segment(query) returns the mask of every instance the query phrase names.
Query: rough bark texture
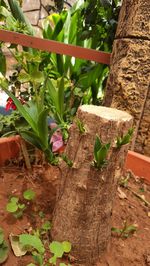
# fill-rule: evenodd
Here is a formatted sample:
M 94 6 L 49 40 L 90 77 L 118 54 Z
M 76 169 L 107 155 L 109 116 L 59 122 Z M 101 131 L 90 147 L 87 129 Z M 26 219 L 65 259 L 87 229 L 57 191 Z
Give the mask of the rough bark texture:
M 150 156 L 150 88 L 149 86 L 148 95 L 149 96 L 147 96 L 144 108 L 144 113 L 143 111 L 142 119 L 141 119 L 138 131 L 137 138 L 135 144 L 135 150 L 140 153 L 143 153 L 149 156 Z
M 134 118 L 134 122 L 136 127 L 135 134 L 135 138 L 137 135 L 137 131 L 139 127 L 140 122 L 143 116 L 143 112 L 147 98 L 149 88 L 150 74 L 150 42 L 143 40 L 119 39 L 121 40 L 115 40 L 114 42 L 112 58 L 110 74 L 108 80 L 107 84 L 107 88 L 105 98 L 105 105 L 129 112 Z M 133 142 L 133 148 L 134 146 L 135 139 Z
M 106 90 L 104 105 L 114 107 L 128 112 L 134 117 L 135 133 L 131 148 L 139 152 L 150 155 L 149 142 L 150 144 L 150 136 L 149 132 L 150 124 L 149 116 L 150 112 L 150 101 L 149 97 L 150 81 L 150 0 L 124 0 L 120 13 L 118 26 L 116 35 L 116 39 L 114 42 L 111 64 L 111 68 Z
M 132 37 L 136 37 L 140 39 L 143 39 L 150 40 L 150 1 L 148 0 L 124 0 L 123 3 L 120 13 L 118 26 L 116 36 L 118 38 Z
M 116 188 L 117 181 L 120 176 L 124 164 L 124 160 L 127 152 L 128 145 L 123 146 L 119 150 L 114 147 L 116 138 L 125 134 L 132 125 L 132 118 L 128 113 L 105 107 L 85 106 L 81 106 L 78 111 L 77 116 L 84 125 L 86 132 L 81 134 L 75 121 L 70 130 L 70 135 L 66 150 L 66 153 L 69 159 L 73 161 L 73 165 L 70 169 L 66 164 L 62 163 L 62 174 L 61 183 L 56 204 L 53 221 L 52 238 L 59 241 L 68 240 L 72 243 L 73 248 L 72 253 L 77 260 L 77 265 L 94 266 L 103 252 L 106 248 L 111 232 L 111 225 L 110 227 L 111 217 L 112 205 Z M 103 143 L 112 142 L 108 157 L 108 164 L 100 170 L 96 169 L 92 164 L 94 154 L 93 152 L 96 135 L 97 134 Z

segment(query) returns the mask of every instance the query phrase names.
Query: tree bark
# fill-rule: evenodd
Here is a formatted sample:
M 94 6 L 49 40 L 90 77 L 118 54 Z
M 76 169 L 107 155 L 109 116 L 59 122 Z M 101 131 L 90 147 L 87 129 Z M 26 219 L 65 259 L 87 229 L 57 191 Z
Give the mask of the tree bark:
M 150 25 L 149 21 L 150 15 L 150 4 L 149 0 L 124 0 L 121 10 L 116 35 L 116 39 L 114 43 L 112 56 L 110 73 L 107 84 L 104 105 L 126 111 L 134 117 L 134 122 L 135 128 L 133 141 L 131 147 L 131 149 L 150 155 L 150 149 L 147 149 L 147 143 L 150 143 L 150 137 L 149 133 L 150 123 L 148 116 L 150 108 L 149 94 L 150 78 Z M 146 120 L 146 122 L 142 122 Z
M 101 254 L 105 251 L 111 232 L 111 218 L 112 206 L 116 188 L 117 181 L 121 174 L 123 167 L 125 158 L 127 153 L 128 145 L 123 145 L 120 150 L 116 148 L 116 138 L 125 134 L 132 125 L 132 117 L 125 112 L 105 107 L 90 106 L 84 105 L 78 109 L 77 117 L 83 124 L 86 132 L 82 134 L 79 129 L 75 120 L 70 129 L 70 135 L 66 150 L 66 155 L 73 162 L 73 166 L 69 168 L 66 164 L 62 163 L 62 175 L 61 182 L 53 218 L 52 238 L 59 241 L 68 240 L 73 244 L 72 253 L 77 260 L 77 265 L 94 266 L 98 260 Z M 94 153 L 94 146 L 96 134 L 100 137 L 102 143 L 106 143 L 111 142 L 111 147 L 108 154 L 107 160 L 107 164 L 99 170 L 95 168 L 92 164 Z

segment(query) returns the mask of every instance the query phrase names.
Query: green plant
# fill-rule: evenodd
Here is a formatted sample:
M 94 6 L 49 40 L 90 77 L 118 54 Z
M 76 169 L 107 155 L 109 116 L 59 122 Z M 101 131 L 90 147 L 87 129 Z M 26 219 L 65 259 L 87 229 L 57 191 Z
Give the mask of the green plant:
M 117 139 L 116 146 L 117 148 L 121 148 L 122 145 L 126 145 L 126 144 L 130 143 L 134 130 L 133 128 L 130 128 L 127 133 L 128 134 L 126 134 L 122 137 L 118 137 Z
M 61 156 L 64 161 L 65 163 L 66 161 L 66 164 L 70 167 L 71 167 L 73 166 L 73 162 L 68 158 L 66 154 L 62 154 Z
M 117 233 L 119 237 L 126 238 L 127 238 L 131 235 L 137 230 L 137 226 L 133 224 L 129 225 L 128 226 L 127 221 L 124 221 L 123 228 L 121 229 L 114 227 L 111 228 L 111 231 Z
M 69 253 L 71 250 L 71 243 L 67 241 L 65 241 L 61 243 L 62 242 L 53 241 L 49 246 L 51 252 L 54 254 L 52 258 L 50 258 L 49 262 L 51 263 L 49 264 L 56 265 L 57 258 L 63 258 L 61 257 L 65 254 L 63 253 Z
M 34 199 L 36 194 L 35 193 L 32 189 L 29 189 L 23 192 L 23 194 L 24 199 L 25 199 L 29 201 L 33 200 Z
M 19 202 L 19 198 L 17 197 L 11 197 L 9 201 L 6 206 L 6 210 L 11 213 L 12 213 L 15 218 L 19 218 L 22 217 L 23 213 L 23 211 L 24 211 L 26 207 L 25 204 L 23 204 Z
M 75 121 L 80 133 L 83 134 L 84 134 L 86 130 L 85 131 L 85 127 L 83 123 L 80 119 L 77 118 Z
M 7 243 L 4 238 L 4 233 L 2 228 L 0 228 L 0 264 L 2 264 L 7 260 L 8 256 L 9 249 Z
M 19 218 L 22 217 L 23 213 L 27 206 L 23 203 L 22 203 L 18 197 L 11 197 L 9 200 L 9 201 L 6 206 L 6 210 L 11 213 L 12 213 L 15 218 Z M 29 189 L 23 192 L 23 196 L 25 200 L 30 201 L 34 199 L 35 197 L 35 192 L 33 190 Z
M 96 136 L 96 138 L 94 146 L 94 166 L 99 169 L 103 167 L 106 164 L 107 160 L 106 160 L 108 152 L 110 148 L 110 143 L 104 144 L 103 145 L 99 137 L 100 136 Z

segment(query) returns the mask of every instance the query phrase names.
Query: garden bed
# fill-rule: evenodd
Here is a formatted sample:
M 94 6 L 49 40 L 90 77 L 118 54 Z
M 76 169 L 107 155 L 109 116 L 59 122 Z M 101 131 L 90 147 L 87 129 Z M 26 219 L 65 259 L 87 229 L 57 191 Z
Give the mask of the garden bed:
M 18 167 L 10 166 L 6 168 L 4 166 L 0 171 L 0 176 L 1 180 L 0 185 L 1 196 L 0 197 L 0 226 L 4 229 L 6 240 L 10 233 L 17 234 L 26 233 L 41 227 L 44 222 L 52 219 L 52 214 L 55 204 L 56 192 L 59 182 L 60 173 L 58 167 L 46 166 L 47 167 L 41 166 L 34 167 L 32 174 Z M 114 204 L 112 219 L 112 226 L 116 228 L 123 228 L 124 221 L 126 221 L 127 225 L 135 225 L 137 228 L 135 232 L 125 238 L 123 234 L 120 238 L 117 233 L 113 232 L 111 238 L 108 250 L 104 256 L 98 264 L 98 266 L 103 266 L 107 265 L 116 266 L 139 266 L 150 265 L 150 229 L 149 225 L 150 219 L 150 211 L 149 206 L 146 206 L 142 198 L 150 203 L 150 186 L 144 182 L 144 180 L 136 177 L 129 171 L 126 176 L 127 178 L 123 183 L 124 187 L 120 187 L 120 189 L 117 193 Z M 15 195 L 22 199 L 23 192 L 28 188 L 32 188 L 36 193 L 36 199 L 31 203 L 27 207 L 22 218 L 18 219 L 14 218 L 11 214 L 6 211 L 6 205 L 10 196 Z M 31 257 L 26 255 L 19 258 L 15 257 L 12 251 L 10 249 L 8 260 L 2 265 L 9 266 L 25 266 L 31 261 Z M 136 193 L 141 196 L 141 200 L 137 197 Z M 72 262 L 71 265 L 79 265 Z M 51 241 L 50 234 L 48 241 Z

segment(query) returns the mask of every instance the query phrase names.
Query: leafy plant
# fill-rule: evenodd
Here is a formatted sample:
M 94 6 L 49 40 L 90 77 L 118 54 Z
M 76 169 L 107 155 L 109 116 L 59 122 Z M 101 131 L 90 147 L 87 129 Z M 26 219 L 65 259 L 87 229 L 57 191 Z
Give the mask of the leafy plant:
M 79 119 L 77 118 L 75 121 L 79 130 L 81 134 L 84 134 L 86 130 L 85 129 L 83 122 Z
M 29 189 L 25 191 L 24 190 L 23 195 L 24 199 L 31 201 L 32 200 L 35 198 L 35 192 L 33 190 Z
M 94 166 L 99 169 L 103 167 L 106 164 L 107 160 L 106 160 L 108 152 L 110 148 L 110 143 L 105 144 L 101 144 L 103 143 L 101 142 L 99 136 L 96 136 L 96 138 L 94 148 Z
M 117 139 L 116 146 L 117 148 L 121 148 L 122 145 L 126 145 L 126 144 L 130 143 L 134 130 L 133 128 L 130 128 L 127 133 L 127 134 L 122 137 L 118 137 Z
M 65 253 L 69 253 L 71 250 L 71 243 L 67 241 L 65 241 L 61 243 L 62 242 L 53 241 L 49 246 L 51 252 L 54 254 L 52 258 L 51 257 L 49 261 L 52 265 L 56 265 L 57 258 L 62 258 L 64 254 Z
M 11 197 L 9 201 L 6 206 L 6 210 L 11 213 L 12 213 L 15 218 L 19 218 L 22 217 L 23 213 L 26 208 L 26 205 L 20 201 L 21 200 L 17 197 Z M 33 190 L 29 189 L 23 192 L 23 196 L 25 200 L 30 201 L 34 199 L 35 197 L 35 192 Z
M 62 158 L 70 168 L 71 167 L 73 166 L 73 162 L 68 158 L 66 154 L 62 154 L 61 156 Z
M 127 222 L 128 221 L 124 221 L 123 228 L 121 229 L 114 227 L 111 228 L 111 231 L 117 233 L 119 237 L 127 238 L 131 235 L 137 230 L 137 226 L 133 224 L 132 225 L 128 225 Z
M 23 213 L 23 211 L 24 211 L 26 207 L 25 204 L 23 204 L 19 202 L 19 198 L 17 197 L 11 197 L 9 201 L 6 206 L 6 210 L 11 213 L 12 213 L 15 218 L 19 218 L 22 217 Z
M 7 259 L 8 258 L 8 254 L 9 250 L 8 246 L 4 238 L 4 233 L 2 228 L 0 228 L 0 264 L 4 263 Z

